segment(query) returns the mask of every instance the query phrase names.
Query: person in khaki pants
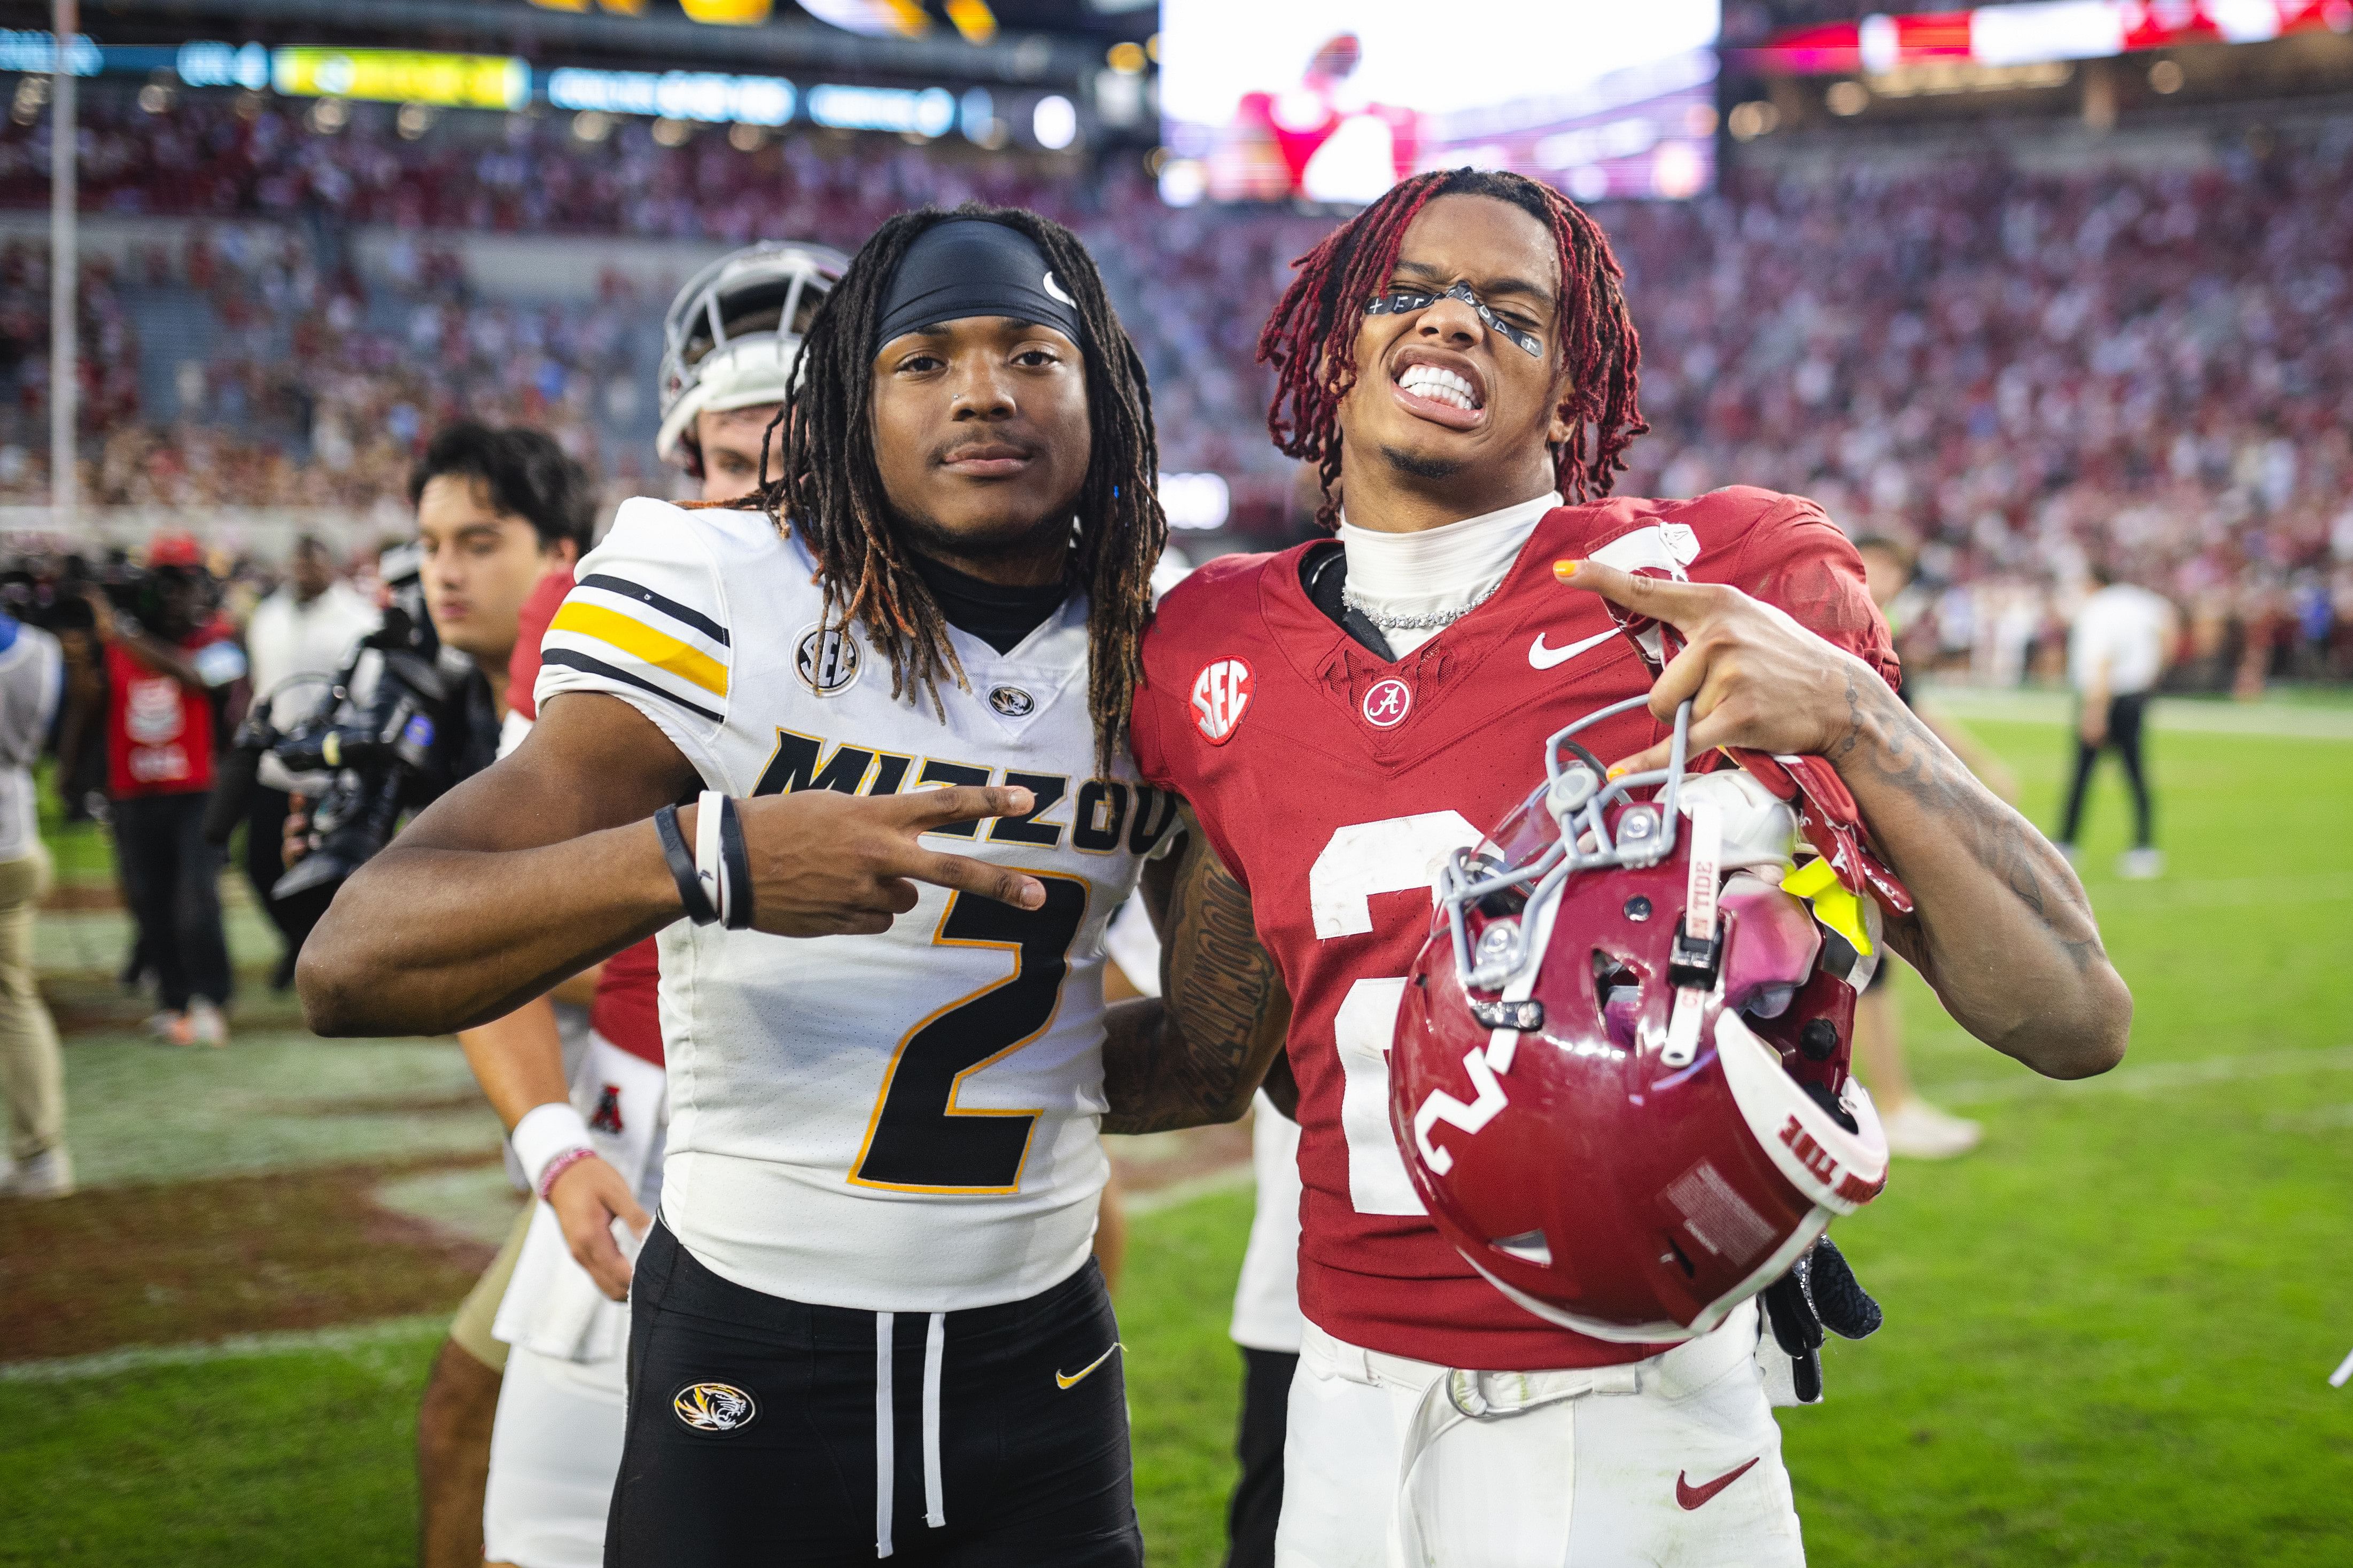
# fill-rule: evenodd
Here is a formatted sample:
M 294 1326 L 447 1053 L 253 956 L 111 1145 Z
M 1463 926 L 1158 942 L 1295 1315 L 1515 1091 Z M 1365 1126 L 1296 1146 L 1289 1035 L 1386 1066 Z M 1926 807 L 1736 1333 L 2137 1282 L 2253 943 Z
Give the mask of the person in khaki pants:
M 64 1100 L 58 1045 L 53 1021 L 38 993 L 34 973 L 33 924 L 36 909 L 50 885 L 51 861 L 38 837 L 32 768 L 45 741 L 61 690 L 62 656 L 56 637 L 0 613 L 0 1095 L 7 1105 L 12 1167 L 0 1180 L 0 1196 L 35 1199 L 67 1195 L 74 1187 L 70 1160 L 64 1140 Z

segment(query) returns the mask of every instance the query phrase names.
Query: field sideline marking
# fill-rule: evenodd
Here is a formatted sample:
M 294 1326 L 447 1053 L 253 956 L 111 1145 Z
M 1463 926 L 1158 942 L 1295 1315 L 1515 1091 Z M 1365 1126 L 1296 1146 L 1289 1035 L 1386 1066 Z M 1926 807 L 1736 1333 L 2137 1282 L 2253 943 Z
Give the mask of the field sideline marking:
M 2056 1080 L 2038 1077 L 1967 1080 L 1938 1086 L 1934 1091 L 1937 1100 L 1957 1103 L 2019 1100 L 2063 1091 L 2072 1094 L 2108 1091 L 2153 1093 L 2211 1084 L 2332 1070 L 2353 1070 L 2353 1045 L 2329 1048 L 2242 1054 L 2119 1068 L 2110 1073 L 2081 1080 Z
M 2150 707 L 2152 727 L 2161 731 L 2211 733 L 2327 741 L 2353 741 L 2353 710 L 2265 701 L 2247 704 L 2159 696 Z M 1932 684 L 1923 690 L 1938 710 L 1957 718 L 2025 723 L 2070 724 L 2073 721 L 2075 700 L 2070 693 L 2052 690 Z
M 316 1352 L 339 1352 L 361 1349 L 427 1331 L 446 1331 L 448 1313 L 412 1315 L 332 1328 L 244 1334 L 183 1345 L 134 1345 L 90 1354 L 0 1364 L 0 1384 L 59 1383 L 105 1377 L 127 1372 Z
M 2141 882 L 2101 881 L 2089 886 L 2095 905 L 2102 915 L 2123 910 L 2193 908 L 2333 901 L 2353 898 L 2353 872 L 2331 872 L 2263 878 L 2163 879 Z

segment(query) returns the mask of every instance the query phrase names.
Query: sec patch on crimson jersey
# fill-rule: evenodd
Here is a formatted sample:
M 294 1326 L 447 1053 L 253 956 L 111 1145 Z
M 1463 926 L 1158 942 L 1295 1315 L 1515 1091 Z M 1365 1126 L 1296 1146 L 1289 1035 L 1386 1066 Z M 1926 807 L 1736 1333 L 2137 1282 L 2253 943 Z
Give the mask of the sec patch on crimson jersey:
M 673 1397 L 673 1409 L 681 1423 L 694 1430 L 712 1434 L 725 1434 L 743 1429 L 757 1418 L 757 1405 L 749 1393 L 734 1385 L 717 1382 L 697 1382 L 681 1387 Z
M 1216 658 L 1201 669 L 1194 684 L 1190 699 L 1198 732 L 1213 745 L 1223 745 L 1232 737 L 1251 700 L 1254 679 L 1250 665 L 1240 658 Z

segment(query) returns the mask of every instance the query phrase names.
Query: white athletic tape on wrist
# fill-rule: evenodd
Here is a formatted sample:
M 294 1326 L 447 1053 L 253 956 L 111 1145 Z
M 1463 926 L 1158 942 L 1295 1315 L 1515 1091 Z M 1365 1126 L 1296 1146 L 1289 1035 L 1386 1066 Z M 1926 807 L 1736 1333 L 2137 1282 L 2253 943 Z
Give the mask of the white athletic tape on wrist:
M 695 857 L 698 876 L 704 891 L 723 925 L 728 910 L 728 889 L 721 847 L 722 813 L 727 797 L 721 792 L 705 790 L 698 796 Z
M 545 1168 L 555 1159 L 572 1149 L 594 1149 L 588 1125 L 578 1110 L 567 1101 L 550 1101 L 533 1108 L 519 1121 L 511 1135 L 511 1144 L 533 1193 L 539 1190 Z

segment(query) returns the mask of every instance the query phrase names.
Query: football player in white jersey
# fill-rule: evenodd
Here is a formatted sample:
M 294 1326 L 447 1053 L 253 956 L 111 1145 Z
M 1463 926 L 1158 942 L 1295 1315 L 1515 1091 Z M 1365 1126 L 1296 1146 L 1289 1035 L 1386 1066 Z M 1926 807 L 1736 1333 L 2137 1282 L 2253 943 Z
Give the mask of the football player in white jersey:
M 499 1016 L 571 973 L 658 931 L 671 1116 L 661 1204 L 631 1282 L 628 1429 L 605 1558 L 609 1563 L 859 1563 L 892 1555 L 955 1564 L 1138 1563 L 1117 1330 L 1088 1248 L 1103 1160 L 1102 930 L 1176 816 L 1172 799 L 1140 784 L 1121 742 L 1164 524 L 1151 490 L 1156 462 L 1142 368 L 1076 238 L 1030 213 L 969 207 L 895 217 L 862 248 L 812 324 L 783 426 L 781 479 L 739 509 L 628 502 L 543 641 L 539 722 L 518 751 L 431 808 L 352 881 L 304 950 L 299 984 L 322 1033 L 440 1032 Z

